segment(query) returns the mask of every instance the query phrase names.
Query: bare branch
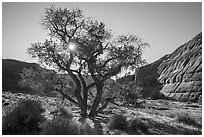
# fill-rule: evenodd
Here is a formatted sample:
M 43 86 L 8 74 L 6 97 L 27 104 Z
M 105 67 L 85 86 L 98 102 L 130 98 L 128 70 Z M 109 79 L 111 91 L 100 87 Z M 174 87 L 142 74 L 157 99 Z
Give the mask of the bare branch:
M 95 85 L 97 84 L 95 82 L 87 86 L 87 89 L 89 89 Z
M 81 81 L 83 86 L 85 87 L 83 88 L 86 88 L 86 84 L 85 80 L 79 71 L 75 70 L 70 70 L 73 72 L 77 73 Z
M 54 27 L 54 30 L 53 31 L 54 33 L 57 33 L 65 43 L 66 42 L 65 35 L 66 35 L 66 32 L 65 32 L 57 27 L 58 27 L 57 24 L 55 24 L 54 22 L 50 21 L 51 24 L 52 24 L 53 27 Z M 69 37 L 69 35 L 67 35 Z M 61 33 L 58 32 L 61 32 Z M 63 35 L 63 34 L 65 34 Z M 61 34 L 62 33 L 62 34 Z
M 96 114 L 100 113 L 101 112 L 107 107 L 109 102 L 115 104 L 115 105 L 120 106 L 120 105 L 114 102 L 113 99 L 117 98 L 115 97 L 111 97 L 113 98 L 107 98 L 105 99 L 105 103 L 103 103 L 103 104 L 98 110 L 97 108 Z
M 78 24 L 75 24 L 75 28 L 72 34 L 71 33 L 71 38 L 72 38 L 78 29 L 83 25 L 84 21 L 84 18 L 79 26 L 76 25 Z
M 77 105 L 79 105 L 78 102 L 77 102 L 71 97 L 61 91 L 59 91 L 62 95 L 64 97 L 70 101 L 71 102 Z
M 108 71 L 107 72 L 103 78 L 102 81 L 104 81 L 109 78 L 116 75 L 121 71 L 122 65 L 118 65 L 120 66 L 113 68 Z
M 114 57 L 113 57 L 106 60 L 101 67 L 102 68 L 104 68 L 108 62 L 109 63 L 111 61 L 116 59 L 120 57 L 118 56 Z
M 66 71 L 66 68 L 61 65 L 54 56 L 53 59 L 54 63 L 56 63 L 59 68 L 65 71 Z
M 74 57 L 73 56 L 73 52 L 70 52 L 70 57 L 66 65 L 66 69 L 70 69 L 70 67 L 73 61 Z

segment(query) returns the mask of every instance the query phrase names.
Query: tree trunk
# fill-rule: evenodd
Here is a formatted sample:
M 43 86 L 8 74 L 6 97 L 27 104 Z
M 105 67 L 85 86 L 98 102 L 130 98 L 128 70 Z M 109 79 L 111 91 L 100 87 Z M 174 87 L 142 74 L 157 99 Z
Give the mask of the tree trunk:
M 102 98 L 103 88 L 103 83 L 99 83 L 101 82 L 97 83 L 96 84 L 97 94 L 95 99 L 91 108 L 91 110 L 89 114 L 90 117 L 94 117 L 97 113 L 96 112 L 100 102 L 101 102 Z
M 87 105 L 87 100 L 88 96 L 87 91 L 88 93 L 87 88 L 85 88 L 84 91 L 84 95 L 83 100 L 84 104 L 84 108 L 86 112 L 86 117 L 87 115 L 87 108 L 88 110 Z
M 74 93 L 75 96 L 78 102 L 79 106 L 81 110 L 81 116 L 83 117 L 87 117 L 87 109 L 86 105 L 85 105 L 83 100 L 81 96 L 81 92 L 82 88 L 81 87 L 81 83 L 79 79 L 78 80 L 77 76 L 72 73 L 71 70 L 68 70 L 68 73 L 75 83 L 76 85 L 76 89 Z
M 88 93 L 88 89 L 85 81 L 82 75 L 81 74 L 80 72 L 79 74 L 79 78 L 80 78 L 83 89 L 83 108 L 84 106 L 83 111 L 84 111 L 83 114 L 84 112 L 83 117 L 87 117 L 87 103 Z
M 80 107 L 81 111 L 81 115 L 80 113 L 81 117 L 87 117 L 87 109 L 84 104 L 81 109 Z

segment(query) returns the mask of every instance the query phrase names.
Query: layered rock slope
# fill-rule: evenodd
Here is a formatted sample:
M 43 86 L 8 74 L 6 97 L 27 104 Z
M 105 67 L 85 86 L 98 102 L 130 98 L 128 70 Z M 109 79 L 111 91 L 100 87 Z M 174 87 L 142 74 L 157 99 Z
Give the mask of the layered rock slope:
M 202 102 L 202 46 L 202 32 L 193 38 L 189 41 L 178 48 L 172 53 L 163 57 L 157 61 L 146 66 L 139 68 L 136 78 L 137 84 L 143 88 L 143 92 L 144 96 L 149 96 L 155 91 L 159 91 L 165 95 L 168 98 L 180 101 L 185 101 Z

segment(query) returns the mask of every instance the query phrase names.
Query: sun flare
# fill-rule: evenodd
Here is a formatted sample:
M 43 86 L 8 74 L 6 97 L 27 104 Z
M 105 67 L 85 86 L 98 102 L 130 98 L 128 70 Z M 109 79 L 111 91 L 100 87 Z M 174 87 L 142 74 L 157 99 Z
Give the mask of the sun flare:
M 72 51 L 75 51 L 76 49 L 76 47 L 74 43 L 70 43 L 68 48 Z

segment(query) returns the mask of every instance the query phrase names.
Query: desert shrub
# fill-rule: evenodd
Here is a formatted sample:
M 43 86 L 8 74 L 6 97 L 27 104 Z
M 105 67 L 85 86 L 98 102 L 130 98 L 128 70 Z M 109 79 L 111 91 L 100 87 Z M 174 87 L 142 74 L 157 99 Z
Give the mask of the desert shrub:
M 39 134 L 46 135 L 76 135 L 78 133 L 77 129 L 78 129 L 76 124 L 69 124 L 71 123 L 71 119 L 66 118 L 61 116 L 58 116 L 56 117 L 50 121 L 46 121 L 43 125 L 42 128 L 42 132 Z
M 109 126 L 108 124 L 109 129 L 113 129 L 126 130 L 128 128 L 128 124 L 125 117 L 123 115 L 119 115 L 115 114 L 109 118 Z
M 36 101 L 27 99 L 19 102 L 16 107 L 6 114 L 2 119 L 2 128 L 3 126 L 2 133 L 5 134 L 15 135 L 18 134 L 38 134 L 39 130 L 40 132 L 40 126 L 39 128 L 40 123 L 44 121 L 46 119 L 41 115 L 44 111 L 42 108 L 41 104 Z
M 137 119 L 133 119 L 130 124 L 130 129 L 133 131 L 139 131 L 145 134 L 149 133 L 148 132 L 148 128 L 147 125 L 143 123 L 143 122 L 136 118 Z
M 82 123 L 78 121 L 75 119 L 69 119 L 69 118 L 58 115 L 58 116 L 54 118 L 54 119 L 50 121 L 46 121 L 43 125 L 43 128 L 41 134 L 44 135 L 93 135 L 97 134 L 97 130 L 96 129 L 91 127 L 88 122 L 84 122 Z
M 79 130 L 80 128 L 79 132 L 80 130 L 79 134 L 82 135 L 93 135 L 102 134 L 102 131 L 101 133 L 100 128 L 102 128 L 100 123 L 98 122 L 95 121 L 97 120 L 92 120 L 88 118 L 82 118 L 80 119 L 79 120 L 80 123 Z
M 177 116 L 177 121 L 180 122 L 181 122 L 187 125 L 191 125 L 197 127 L 201 127 L 201 125 L 192 117 L 188 115 L 190 114 L 184 113 L 178 113 Z
M 138 99 L 142 97 L 142 95 L 141 88 L 138 86 L 133 82 L 130 82 L 126 84 L 122 84 L 120 88 L 121 89 L 120 93 L 120 97 L 124 99 L 124 103 L 129 106 L 130 105 L 136 105 Z

